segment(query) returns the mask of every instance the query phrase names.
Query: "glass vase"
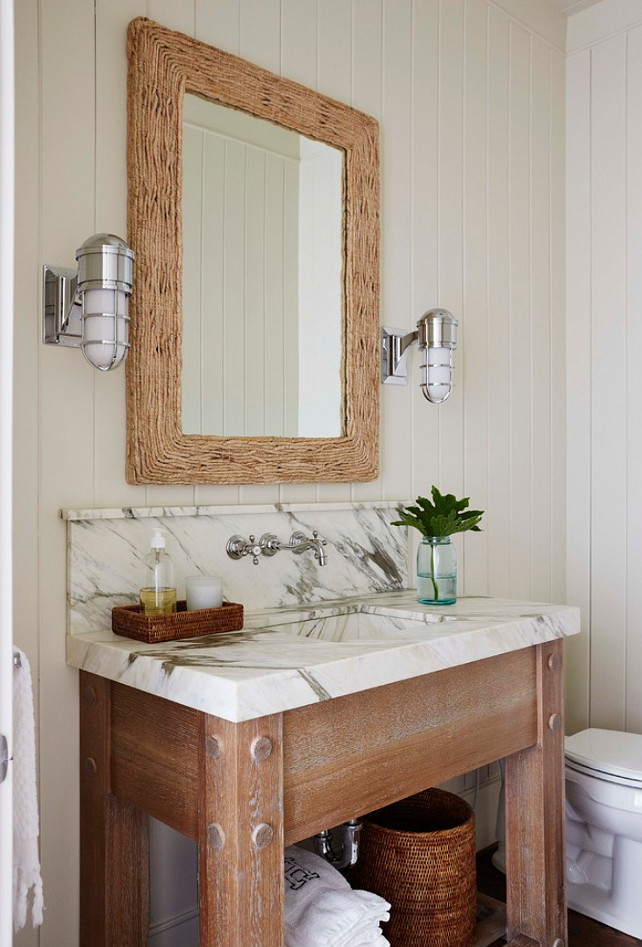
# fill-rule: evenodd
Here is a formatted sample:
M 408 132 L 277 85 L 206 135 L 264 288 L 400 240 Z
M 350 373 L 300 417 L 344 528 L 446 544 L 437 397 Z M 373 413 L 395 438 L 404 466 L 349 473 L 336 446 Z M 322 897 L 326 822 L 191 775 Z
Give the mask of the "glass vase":
M 445 605 L 455 603 L 457 594 L 457 568 L 456 551 L 448 536 L 444 537 L 424 537 L 419 545 L 417 553 L 417 597 L 419 603 L 434 605 Z

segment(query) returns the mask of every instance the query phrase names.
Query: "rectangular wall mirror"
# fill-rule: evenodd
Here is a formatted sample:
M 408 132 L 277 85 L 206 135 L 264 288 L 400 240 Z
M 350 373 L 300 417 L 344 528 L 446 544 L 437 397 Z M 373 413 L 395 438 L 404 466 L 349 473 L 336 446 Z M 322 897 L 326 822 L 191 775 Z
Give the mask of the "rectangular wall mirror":
M 127 363 L 128 483 L 244 483 L 372 480 L 378 473 L 379 197 L 378 125 L 372 118 L 240 59 L 141 17 L 131 22 L 128 34 L 128 240 L 137 254 L 131 306 L 131 350 Z

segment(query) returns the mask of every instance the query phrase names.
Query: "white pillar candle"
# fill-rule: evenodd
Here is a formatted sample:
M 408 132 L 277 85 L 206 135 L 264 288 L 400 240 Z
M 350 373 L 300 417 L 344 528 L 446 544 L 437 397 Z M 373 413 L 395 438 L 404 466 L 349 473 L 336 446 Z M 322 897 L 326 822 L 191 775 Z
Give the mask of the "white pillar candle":
M 188 610 L 212 608 L 217 608 L 222 606 L 222 578 L 214 576 L 197 575 L 186 577 L 186 606 Z

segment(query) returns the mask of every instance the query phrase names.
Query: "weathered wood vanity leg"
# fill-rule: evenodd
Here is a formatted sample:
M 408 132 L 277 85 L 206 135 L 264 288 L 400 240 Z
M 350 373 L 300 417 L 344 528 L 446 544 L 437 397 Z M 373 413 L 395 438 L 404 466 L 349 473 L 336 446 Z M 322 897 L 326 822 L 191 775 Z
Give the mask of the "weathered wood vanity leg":
M 198 822 L 200 947 L 284 947 L 283 908 L 284 886 L 283 859 L 283 744 L 282 715 L 275 715 L 235 724 L 203 713 L 199 715 L 199 803 Z
M 80 947 L 144 947 L 147 943 L 149 910 L 148 905 L 148 849 L 147 818 L 137 809 L 121 802 L 110 793 L 110 682 L 100 677 L 80 671 Z
M 565 867 L 562 654 L 562 642 L 557 641 L 536 646 L 538 706 L 538 741 L 535 745 L 506 758 L 505 792 L 506 804 L 507 921 L 508 942 L 522 933 L 544 947 L 567 947 L 567 928 L 565 894 Z

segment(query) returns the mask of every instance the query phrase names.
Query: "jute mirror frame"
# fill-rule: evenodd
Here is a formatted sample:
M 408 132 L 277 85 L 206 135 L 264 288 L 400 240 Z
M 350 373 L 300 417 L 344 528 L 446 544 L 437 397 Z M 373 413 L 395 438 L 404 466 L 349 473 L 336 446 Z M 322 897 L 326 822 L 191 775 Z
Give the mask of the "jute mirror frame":
M 140 17 L 128 27 L 128 241 L 136 253 L 130 336 L 131 348 L 127 363 L 127 482 L 137 484 L 233 484 L 372 480 L 378 475 L 379 383 L 379 172 L 378 123 L 371 117 L 206 44 Z M 185 91 L 269 120 L 344 151 L 344 361 L 343 396 L 345 415 L 343 435 L 335 438 L 237 437 L 183 434 L 181 419 L 182 239 L 182 110 Z

